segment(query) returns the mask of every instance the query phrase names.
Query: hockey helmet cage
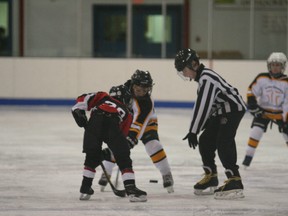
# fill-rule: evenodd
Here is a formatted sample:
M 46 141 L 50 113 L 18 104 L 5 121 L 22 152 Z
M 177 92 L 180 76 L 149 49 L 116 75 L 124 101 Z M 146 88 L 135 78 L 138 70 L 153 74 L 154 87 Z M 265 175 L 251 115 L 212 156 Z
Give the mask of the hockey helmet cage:
M 275 52 L 271 53 L 267 60 L 267 66 L 269 73 L 271 70 L 271 63 L 277 62 L 275 63 L 280 63 L 282 64 L 282 68 L 281 73 L 285 73 L 284 72 L 286 68 L 286 66 L 287 58 L 285 54 L 281 52 Z
M 192 61 L 196 61 L 199 65 L 199 59 L 200 59 L 198 55 L 195 50 L 187 48 L 179 51 L 176 55 L 174 63 L 175 67 L 177 71 L 183 71 L 184 68 L 187 67 L 192 69 Z
M 120 86 L 114 86 L 110 89 L 109 94 L 112 97 L 116 99 L 124 104 L 130 108 L 132 103 L 132 96 L 131 92 L 127 86 L 123 85 L 118 85 Z
M 143 87 L 151 87 L 152 89 L 153 84 L 153 80 L 151 76 L 149 71 L 145 71 L 139 70 L 137 69 L 131 77 L 131 85 L 135 84 L 136 85 Z

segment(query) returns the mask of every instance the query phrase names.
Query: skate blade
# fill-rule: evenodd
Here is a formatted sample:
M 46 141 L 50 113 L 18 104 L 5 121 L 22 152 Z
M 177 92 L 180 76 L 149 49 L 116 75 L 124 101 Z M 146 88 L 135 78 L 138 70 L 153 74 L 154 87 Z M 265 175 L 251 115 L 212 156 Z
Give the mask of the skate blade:
M 107 186 L 102 186 L 101 184 L 100 189 L 100 191 L 103 192 L 105 191 L 105 187 Z
M 215 190 L 216 190 L 217 187 L 215 186 L 211 187 L 210 187 L 204 190 L 198 189 L 194 189 L 194 194 L 197 195 L 201 195 L 199 196 L 204 195 L 213 195 Z
M 243 198 L 245 197 L 243 193 L 243 190 L 241 189 L 235 189 L 237 190 L 222 191 L 216 192 L 214 198 L 218 200 L 230 200 L 234 199 Z
M 243 169 L 246 170 L 248 170 L 249 166 L 245 165 L 243 165 Z
M 82 200 L 89 200 L 91 196 L 92 195 L 86 194 L 80 194 L 80 195 L 79 199 Z
M 138 197 L 137 197 L 134 195 L 129 195 L 129 201 L 132 202 L 146 202 L 147 200 L 147 196 L 146 195 L 142 195 Z
M 168 193 L 174 193 L 174 190 L 173 186 L 169 186 L 164 189 L 166 189 Z

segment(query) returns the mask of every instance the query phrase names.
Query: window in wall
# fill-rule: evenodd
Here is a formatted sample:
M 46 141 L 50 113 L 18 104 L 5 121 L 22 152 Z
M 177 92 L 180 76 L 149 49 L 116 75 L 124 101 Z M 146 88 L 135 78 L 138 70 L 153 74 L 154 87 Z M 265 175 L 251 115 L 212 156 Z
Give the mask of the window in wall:
M 95 5 L 93 9 L 94 23 L 93 28 L 94 26 L 93 33 L 93 56 L 98 57 L 126 57 L 126 40 L 127 24 L 126 7 L 125 5 L 121 6 L 101 5 Z
M 0 56 L 11 56 L 12 52 L 11 43 L 12 34 L 11 36 L 11 18 L 10 20 L 11 14 L 11 2 L 8 0 L 0 0 Z
M 183 6 L 175 5 L 167 5 L 167 15 L 165 18 L 162 14 L 162 6 L 160 5 L 133 5 L 132 10 L 132 29 L 131 57 L 138 58 L 159 58 L 163 57 L 163 52 L 165 57 L 174 57 L 175 53 L 181 48 L 182 40 L 182 27 L 181 23 Z M 127 9 L 126 5 L 94 5 L 93 10 L 93 29 L 93 56 L 98 57 L 127 57 L 127 34 L 128 30 L 127 21 Z
M 164 17 L 162 14 L 162 10 L 160 5 L 144 5 L 138 6 L 133 6 L 133 41 L 132 45 L 133 49 L 132 53 L 133 57 L 148 58 L 161 58 L 163 49 L 163 41 L 165 45 L 165 52 L 166 57 L 174 57 L 175 53 L 181 48 L 182 41 L 181 32 L 182 27 L 181 22 L 182 18 L 181 14 L 182 10 L 182 6 L 167 6 L 167 14 L 164 23 Z

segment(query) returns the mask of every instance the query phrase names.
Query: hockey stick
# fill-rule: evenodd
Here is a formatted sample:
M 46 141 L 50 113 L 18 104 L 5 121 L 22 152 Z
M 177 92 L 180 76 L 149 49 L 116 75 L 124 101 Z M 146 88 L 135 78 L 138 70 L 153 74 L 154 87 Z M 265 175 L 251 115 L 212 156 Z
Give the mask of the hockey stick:
M 118 184 L 118 182 L 120 170 L 118 166 L 117 171 L 115 182 L 115 187 L 117 190 Z
M 126 191 L 124 190 L 117 190 L 113 184 L 112 183 L 103 164 L 102 161 L 100 164 L 104 174 L 106 177 L 110 186 L 111 186 L 111 188 L 116 196 L 123 197 L 127 196 L 126 195 Z

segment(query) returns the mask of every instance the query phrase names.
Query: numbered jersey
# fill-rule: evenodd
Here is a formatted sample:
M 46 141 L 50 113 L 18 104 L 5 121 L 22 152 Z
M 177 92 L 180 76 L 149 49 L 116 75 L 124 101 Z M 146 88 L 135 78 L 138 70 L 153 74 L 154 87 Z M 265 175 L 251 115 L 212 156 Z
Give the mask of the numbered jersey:
M 274 78 L 268 73 L 260 73 L 253 81 L 250 85 L 248 89 L 247 96 L 249 102 L 249 97 L 255 97 L 259 106 L 268 111 L 272 113 L 282 113 L 277 115 L 277 114 L 272 118 L 278 119 L 282 119 L 287 122 L 288 104 L 288 79 L 286 75 L 284 75 L 278 78 Z
M 77 103 L 73 106 L 72 110 L 79 109 L 93 112 L 97 110 L 100 110 L 109 115 L 110 114 L 114 116 L 117 114 L 120 120 L 120 124 L 119 126 L 123 132 L 125 136 L 127 136 L 132 120 L 132 116 L 130 112 L 126 106 L 119 101 L 110 96 L 105 92 L 96 92 L 98 93 L 94 93 L 84 94 L 82 95 L 77 98 Z

